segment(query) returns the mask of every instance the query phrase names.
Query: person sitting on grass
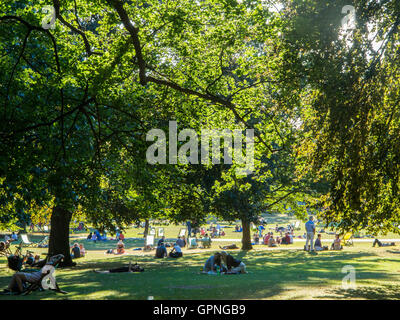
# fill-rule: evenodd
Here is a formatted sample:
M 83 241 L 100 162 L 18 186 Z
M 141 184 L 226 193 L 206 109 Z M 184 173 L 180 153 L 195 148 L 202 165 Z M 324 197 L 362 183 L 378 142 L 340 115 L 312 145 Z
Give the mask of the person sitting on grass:
M 339 236 L 340 235 L 336 235 L 336 236 L 334 240 L 334 241 L 331 246 L 331 250 L 342 250 L 343 248 L 341 244 L 341 240 Z
M 18 235 L 16 234 L 14 233 L 16 232 L 12 232 L 11 237 L 11 241 L 17 241 L 18 239 Z
M 157 246 L 161 246 L 159 245 L 164 244 L 165 240 L 165 236 L 162 236 L 161 239 L 160 238 L 157 244 Z
M 226 274 L 232 274 L 247 273 L 245 264 L 241 261 L 234 258 L 231 255 L 224 251 L 222 251 L 221 254 L 222 259 L 224 262 L 227 268 L 227 270 Z
M 78 243 L 75 243 L 71 249 L 71 257 L 72 259 L 76 259 L 81 257 L 80 249 Z
M 201 238 L 203 239 L 199 240 L 202 242 L 203 247 L 209 247 L 211 246 L 211 242 L 212 242 L 210 237 L 209 237 L 207 233 Z
M 182 257 L 183 256 L 181 248 L 179 244 L 177 243 L 175 243 L 174 247 L 169 254 L 169 257 L 174 258 Z
M 212 229 L 211 238 L 215 238 L 218 237 L 219 234 L 216 228 L 214 226 Z
M 120 240 L 117 244 L 117 245 L 116 249 L 109 249 L 105 252 L 108 254 L 117 254 L 115 255 L 124 254 L 125 252 L 124 243 Z
M 259 237 L 258 233 L 255 233 L 253 237 L 254 243 L 254 244 L 258 245 L 259 243 Z
M 93 270 L 94 272 L 99 273 L 105 274 L 108 273 L 113 273 L 132 272 L 142 272 L 145 270 L 136 263 L 133 265 L 130 261 L 128 266 L 127 266 L 116 268 L 111 269 L 107 270 Z
M 270 238 L 268 240 L 268 247 L 277 247 L 278 245 L 276 241 L 273 236 L 273 233 L 271 233 Z
M 86 251 L 83 245 L 84 244 L 80 244 L 79 246 L 80 250 L 80 253 L 81 257 L 84 257 L 86 253 Z
M 178 238 L 176 242 L 181 248 L 185 247 L 186 243 L 185 242 L 182 238 L 185 238 L 183 237 L 178 236 Z
M 271 238 L 271 233 L 269 232 L 264 236 L 263 241 L 264 245 L 268 245 L 269 241 L 270 236 Z
M 189 245 L 191 246 L 189 247 L 195 247 L 195 249 L 198 245 L 197 242 L 197 240 L 198 242 L 197 237 L 194 237 L 189 240 L 191 240 Z
M 125 252 L 125 248 L 124 248 L 125 246 L 122 240 L 121 240 L 117 243 L 117 247 L 115 255 L 116 254 L 124 254 Z
M 373 243 L 373 246 L 374 248 L 377 243 L 378 247 L 394 246 L 395 246 L 395 243 L 394 242 L 388 243 L 384 243 L 380 242 L 376 237 Z
M 91 231 L 87 237 L 87 240 L 93 240 L 92 237 L 93 237 L 93 233 Z
M 209 257 L 205 263 L 204 267 L 203 268 L 203 273 L 216 272 L 216 269 L 217 265 L 220 269 L 222 267 L 221 264 L 222 257 L 220 253 L 217 252 Z
M 286 244 L 286 245 L 290 244 L 290 237 L 288 232 L 284 235 L 286 236 L 282 238 L 281 243 L 282 244 Z
M 322 246 L 321 238 L 321 234 L 318 234 L 314 244 L 314 250 L 317 251 L 321 251 L 328 250 L 328 247 L 326 246 Z
M 165 248 L 164 242 L 161 242 L 158 246 L 156 250 L 155 257 L 156 258 L 163 258 L 168 256 L 166 246 Z

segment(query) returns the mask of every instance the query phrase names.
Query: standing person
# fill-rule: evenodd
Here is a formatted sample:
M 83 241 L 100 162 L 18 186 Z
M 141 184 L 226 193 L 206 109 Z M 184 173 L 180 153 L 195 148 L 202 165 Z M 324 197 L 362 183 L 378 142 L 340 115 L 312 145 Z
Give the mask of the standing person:
M 265 228 L 261 223 L 258 227 L 259 233 L 259 237 L 262 238 L 262 233 L 264 229 L 265 231 Z
M 315 230 L 315 225 L 313 221 L 314 220 L 313 216 L 310 216 L 308 221 L 307 221 L 305 225 L 306 233 L 306 245 L 305 249 L 310 252 L 314 251 L 314 237 L 316 229 Z M 308 244 L 310 240 L 310 248 L 309 250 Z
M 188 236 L 191 237 L 191 229 L 192 231 L 191 222 L 189 221 L 186 222 L 188 231 Z

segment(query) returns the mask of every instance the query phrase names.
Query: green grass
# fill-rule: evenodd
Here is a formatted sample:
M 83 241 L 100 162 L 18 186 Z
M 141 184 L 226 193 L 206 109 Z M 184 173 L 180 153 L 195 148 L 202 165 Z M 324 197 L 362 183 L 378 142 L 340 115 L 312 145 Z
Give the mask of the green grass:
M 152 251 L 148 253 L 128 251 L 133 255 L 115 256 L 105 255 L 102 250 L 90 250 L 87 257 L 79 259 L 76 267 L 57 270 L 57 280 L 62 289 L 68 292 L 67 296 L 50 292 L 35 292 L 28 296 L 0 296 L 0 299 L 148 299 L 149 295 L 157 299 L 396 299 L 400 298 L 400 267 L 398 261 L 400 251 L 396 248 L 372 248 L 370 244 L 357 244 L 353 247 L 347 247 L 342 251 L 333 251 L 321 252 L 317 255 L 311 255 L 301 250 L 302 244 L 297 244 L 290 250 L 281 248 L 268 250 L 265 246 L 257 246 L 251 251 L 232 250 L 232 254 L 246 262 L 249 273 L 242 275 L 206 275 L 198 274 L 206 259 L 218 248 L 214 247 L 210 250 L 184 250 L 184 257 L 176 260 L 169 258 L 162 260 L 154 260 Z M 92 269 L 108 269 L 126 264 L 130 261 L 137 262 L 145 268 L 144 273 L 102 274 L 93 273 Z M 344 275 L 341 271 L 344 265 L 351 265 L 355 267 L 357 288 L 353 290 L 344 290 L 341 286 Z M 13 272 L 5 267 L 5 258 L 1 258 L 0 286 L 5 288 Z
M 99 242 L 95 243 L 80 238 L 88 233 L 71 233 L 71 245 L 75 242 L 84 243 L 88 256 L 77 260 L 77 267 L 57 269 L 57 280 L 61 288 L 69 293 L 65 295 L 49 292 L 35 292 L 28 296 L 0 296 L 1 299 L 147 299 L 150 295 L 155 299 L 400 299 L 400 267 L 399 263 L 400 253 L 398 246 L 394 247 L 372 248 L 372 242 L 357 243 L 352 247 L 347 247 L 342 251 L 325 251 L 313 256 L 303 251 L 304 242 L 296 242 L 292 245 L 275 248 L 268 248 L 263 245 L 254 246 L 254 251 L 231 250 L 232 254 L 243 260 L 247 266 L 249 273 L 242 275 L 204 275 L 199 273 L 206 259 L 223 245 L 231 242 L 213 242 L 211 249 L 183 250 L 184 257 L 176 260 L 169 258 L 159 260 L 153 259 L 154 251 L 148 252 L 132 250 L 144 245 L 143 239 L 128 239 L 124 242 L 128 253 L 122 256 L 106 255 L 105 251 L 110 248 L 115 248 L 116 241 Z M 129 274 L 97 274 L 92 269 L 110 269 L 130 262 L 137 262 L 145 268 L 145 272 Z M 341 285 L 344 274 L 341 269 L 347 265 L 354 266 L 356 273 L 356 289 L 344 290 Z M 0 287 L 5 289 L 13 273 L 6 265 L 6 259 L 0 256 Z M 296 219 L 282 215 L 268 216 L 269 222 L 266 231 L 278 224 L 283 227 Z M 175 239 L 183 225 L 164 226 L 166 238 Z M 238 239 L 242 234 L 233 232 L 235 223 L 231 225 L 221 222 L 225 229 L 227 239 Z M 130 228 L 124 235 L 129 238 L 143 238 L 143 228 Z M 42 233 L 29 234 L 30 241 L 38 241 L 44 237 Z M 330 245 L 333 235 L 323 234 L 323 245 Z M 300 235 L 304 233 L 304 223 L 295 234 Z M 43 253 L 48 250 L 34 248 L 35 253 Z M 382 239 L 389 237 L 397 238 L 397 235 L 388 235 Z

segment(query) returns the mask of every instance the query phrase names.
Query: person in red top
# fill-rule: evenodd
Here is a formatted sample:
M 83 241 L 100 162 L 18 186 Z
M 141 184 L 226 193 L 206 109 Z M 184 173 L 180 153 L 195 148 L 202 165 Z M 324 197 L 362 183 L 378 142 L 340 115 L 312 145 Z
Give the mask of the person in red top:
M 122 232 L 121 232 L 119 236 L 119 240 L 123 241 L 125 238 Z
M 268 245 L 269 238 L 271 237 L 271 233 L 269 231 L 265 236 L 263 240 L 264 244 L 267 245 Z

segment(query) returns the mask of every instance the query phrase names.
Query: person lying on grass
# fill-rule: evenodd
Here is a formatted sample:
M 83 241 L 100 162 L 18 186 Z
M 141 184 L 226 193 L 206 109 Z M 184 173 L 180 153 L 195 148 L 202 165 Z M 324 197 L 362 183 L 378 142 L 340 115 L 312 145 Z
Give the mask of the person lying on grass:
M 232 274 L 247 273 L 245 264 L 241 261 L 234 258 L 231 255 L 224 251 L 223 250 L 220 254 L 227 268 L 227 270 L 226 274 Z
M 169 255 L 169 257 L 174 258 L 182 257 L 183 256 L 181 248 L 178 244 L 179 243 L 175 243 L 174 246 L 174 247 L 171 251 Z
M 394 246 L 395 246 L 395 243 L 394 242 L 388 243 L 384 243 L 380 242 L 376 237 L 373 243 L 373 246 L 374 248 L 376 243 L 378 246 L 379 247 Z
M 129 264 L 130 265 L 117 268 L 115 268 L 107 270 L 93 270 L 94 272 L 99 273 L 105 274 L 108 273 L 115 273 L 132 272 L 142 272 L 145 270 L 136 263 L 133 266 L 131 262 L 129 262 Z
M 232 245 L 222 246 L 224 247 L 219 246 L 220 249 L 225 250 L 234 249 L 238 249 L 240 248 L 235 245 L 237 244 L 230 244 Z

